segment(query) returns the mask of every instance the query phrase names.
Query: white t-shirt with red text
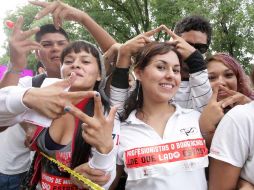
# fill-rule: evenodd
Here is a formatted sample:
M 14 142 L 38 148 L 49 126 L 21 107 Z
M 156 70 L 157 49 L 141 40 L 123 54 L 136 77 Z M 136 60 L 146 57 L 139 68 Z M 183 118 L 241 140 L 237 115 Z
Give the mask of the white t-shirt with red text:
M 137 190 L 141 189 L 152 190 L 156 189 L 165 190 L 171 189 L 178 190 L 188 189 L 189 190 L 203 190 L 207 189 L 207 184 L 204 170 L 208 165 L 208 151 L 199 129 L 199 119 L 200 113 L 190 109 L 184 109 L 176 105 L 176 112 L 170 117 L 166 125 L 162 139 L 154 129 L 140 120 L 135 116 L 136 112 L 135 110 L 131 113 L 126 121 L 121 124 L 120 144 L 118 151 L 118 165 L 124 165 L 124 169 L 128 176 L 126 184 L 126 190 Z

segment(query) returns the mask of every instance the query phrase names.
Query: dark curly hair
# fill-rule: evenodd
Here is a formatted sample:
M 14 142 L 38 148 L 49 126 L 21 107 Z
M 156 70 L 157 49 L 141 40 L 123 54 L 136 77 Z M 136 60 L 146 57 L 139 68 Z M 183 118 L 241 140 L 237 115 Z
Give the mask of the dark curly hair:
M 194 15 L 190 16 L 188 16 L 184 18 L 177 23 L 174 29 L 174 31 L 177 35 L 181 36 L 182 33 L 192 31 L 190 30 L 199 31 L 206 34 L 207 36 L 207 45 L 209 46 L 211 42 L 212 29 L 211 25 L 208 20 L 200 16 Z

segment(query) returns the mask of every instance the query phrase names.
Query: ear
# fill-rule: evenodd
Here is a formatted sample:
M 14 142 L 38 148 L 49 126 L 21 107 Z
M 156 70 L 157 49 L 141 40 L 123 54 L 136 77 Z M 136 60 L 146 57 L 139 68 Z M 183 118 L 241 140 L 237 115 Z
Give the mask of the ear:
M 141 70 L 137 68 L 135 69 L 134 70 L 134 71 L 136 79 L 140 81 L 141 80 L 142 70 Z
M 101 79 L 101 76 L 99 72 L 98 75 L 96 79 L 96 81 L 101 81 L 102 77 Z
M 35 55 L 37 60 L 40 60 L 40 54 L 39 50 L 35 50 Z

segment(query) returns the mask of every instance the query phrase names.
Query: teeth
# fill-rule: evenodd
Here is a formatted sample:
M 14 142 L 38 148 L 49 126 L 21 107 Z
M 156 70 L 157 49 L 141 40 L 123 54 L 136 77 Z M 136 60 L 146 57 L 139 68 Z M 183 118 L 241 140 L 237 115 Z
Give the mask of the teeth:
M 169 84 L 167 84 L 163 83 L 165 84 L 160 84 L 160 86 L 167 88 L 173 88 L 173 85 Z

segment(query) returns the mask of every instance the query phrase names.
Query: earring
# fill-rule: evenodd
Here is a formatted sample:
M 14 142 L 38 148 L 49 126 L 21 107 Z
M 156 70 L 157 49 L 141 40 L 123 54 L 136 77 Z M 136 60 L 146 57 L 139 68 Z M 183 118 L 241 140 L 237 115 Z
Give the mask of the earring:
M 138 101 L 139 97 L 140 85 L 140 81 L 137 80 L 137 92 L 136 101 Z

